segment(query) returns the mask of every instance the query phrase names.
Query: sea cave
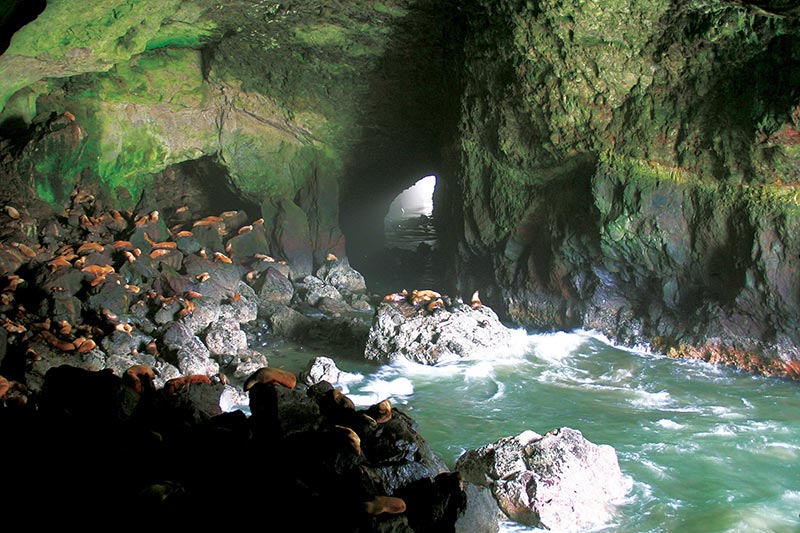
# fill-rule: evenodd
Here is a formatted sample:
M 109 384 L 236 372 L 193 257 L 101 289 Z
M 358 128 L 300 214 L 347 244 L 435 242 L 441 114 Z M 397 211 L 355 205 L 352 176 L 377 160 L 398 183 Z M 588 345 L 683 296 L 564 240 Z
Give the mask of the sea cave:
M 0 422 L 5 428 L 1 453 L 17 483 L 0 491 L 10 507 L 72 512 L 86 499 L 106 509 L 125 504 L 177 524 L 199 506 L 217 505 L 227 486 L 240 490 L 243 515 L 259 505 L 292 524 L 355 531 L 797 531 L 800 527 L 800 421 L 800 148 L 800 7 L 788 0 L 385 0 L 160 0 L 0 0 Z M 613 466 L 534 467 L 557 452 L 538 450 L 546 444 L 603 457 Z M 252 463 L 280 456 L 280 480 L 253 489 Z M 102 450 L 152 463 L 125 474 L 105 469 Z M 574 516 L 553 509 L 570 492 L 568 481 L 590 496 L 563 504 Z M 194 464 L 231 463 L 238 471 L 197 472 Z M 490 455 L 508 459 L 478 475 Z M 221 450 L 242 449 L 241 459 Z

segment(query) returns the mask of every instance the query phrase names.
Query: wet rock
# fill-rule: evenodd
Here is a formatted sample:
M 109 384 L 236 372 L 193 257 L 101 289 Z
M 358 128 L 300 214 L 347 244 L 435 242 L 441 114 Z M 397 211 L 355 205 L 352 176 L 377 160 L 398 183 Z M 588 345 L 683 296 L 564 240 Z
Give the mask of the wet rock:
M 284 305 L 288 305 L 291 301 L 294 294 L 294 286 L 285 274 L 279 271 L 277 268 L 269 267 L 264 272 L 261 277 L 263 283 L 259 292 L 259 297 L 265 301 Z
M 431 478 L 448 470 L 445 464 L 437 457 L 428 444 L 416 430 L 416 424 L 413 419 L 398 409 L 393 409 L 391 418 L 388 422 L 378 425 L 375 431 L 362 435 L 362 448 L 365 456 L 369 458 L 374 473 L 388 493 L 392 493 L 400 487 L 423 478 Z
M 108 356 L 127 356 L 145 351 L 145 346 L 154 339 L 150 336 L 143 333 L 133 328 L 129 334 L 123 331 L 115 330 L 101 340 L 100 345 Z
M 259 307 L 259 314 L 263 313 L 270 323 L 273 333 L 279 336 L 292 339 L 302 338 L 310 328 L 313 323 L 313 321 L 298 311 L 288 306 L 272 304 L 264 304 Z
M 429 312 L 424 304 L 416 307 L 405 301 L 395 303 L 383 302 L 377 307 L 365 350 L 365 358 L 373 360 L 388 361 L 403 357 L 424 364 L 434 364 L 442 358 L 471 356 L 483 350 L 509 348 L 513 333 L 501 323 L 495 313 L 487 306 L 473 309 L 463 304 L 455 303 L 450 307 L 442 307 Z
M 327 260 L 324 265 L 317 270 L 316 277 L 342 292 L 357 293 L 366 291 L 366 283 L 362 274 L 352 268 L 346 260 Z
M 316 307 L 321 311 L 327 315 L 335 317 L 339 317 L 353 311 L 352 309 L 344 300 L 331 298 L 324 296 L 317 301 Z
M 194 308 L 193 312 L 185 316 L 180 320 L 193 334 L 197 335 L 206 329 L 210 325 L 219 319 L 221 310 L 220 305 L 208 298 L 198 298 L 193 300 Z
M 136 356 L 128 355 L 110 355 L 106 360 L 106 367 L 114 372 L 115 375 L 122 377 L 129 368 L 136 365 L 147 365 L 154 371 L 155 377 L 153 383 L 156 388 L 162 388 L 166 381 L 181 376 L 180 370 L 173 365 L 163 360 L 147 354 L 140 354 Z
M 320 299 L 326 297 L 333 300 L 342 301 L 342 294 L 334 287 L 325 283 L 325 282 L 314 276 L 305 276 L 300 285 L 305 302 L 312 306 L 317 306 Z
M 241 229 L 243 233 L 236 235 L 227 241 L 226 246 L 232 258 L 241 262 L 252 258 L 257 254 L 268 254 L 269 247 L 265 230 L 263 224 L 258 225 L 244 224 L 243 225 L 232 229 L 235 233 Z
M 243 349 L 238 352 L 235 357 L 231 357 L 229 361 L 226 361 L 226 373 L 230 372 L 231 378 L 238 383 L 242 383 L 251 375 L 259 369 L 269 365 L 268 358 L 263 354 L 255 350 L 247 349 Z
M 247 340 L 245 332 L 241 330 L 237 321 L 227 320 L 220 320 L 210 326 L 205 337 L 205 344 L 212 355 L 234 355 L 247 348 Z
M 323 381 L 333 385 L 338 383 L 342 372 L 333 360 L 327 357 L 322 356 L 318 356 L 308 362 L 303 371 L 299 374 L 298 378 L 300 382 L 304 383 L 310 387 Z
M 258 299 L 253 289 L 241 280 L 238 285 L 236 293 L 225 301 L 227 302 L 220 306 L 220 319 L 234 321 L 241 324 L 253 321 L 257 318 L 258 308 Z
M 189 330 L 186 326 L 179 322 L 174 322 L 165 332 L 162 339 L 167 350 L 173 354 L 178 367 L 183 375 L 201 374 L 206 375 L 215 375 L 219 373 L 219 365 L 210 358 L 210 352 L 200 339 Z
M 631 486 L 620 470 L 614 449 L 606 445 L 596 445 L 586 440 L 579 431 L 568 428 L 558 428 L 542 436 L 528 430 L 516 437 L 507 437 L 489 445 L 465 452 L 457 461 L 456 469 L 468 481 L 480 487 L 490 488 L 501 509 L 510 519 L 530 526 L 556 530 L 598 527 L 610 519 L 614 502 L 626 494 Z
M 488 487 L 480 487 L 464 480 L 463 484 L 466 497 L 466 506 L 455 522 L 455 533 L 470 533 L 474 532 L 495 533 L 499 532 L 499 519 L 505 517 Z

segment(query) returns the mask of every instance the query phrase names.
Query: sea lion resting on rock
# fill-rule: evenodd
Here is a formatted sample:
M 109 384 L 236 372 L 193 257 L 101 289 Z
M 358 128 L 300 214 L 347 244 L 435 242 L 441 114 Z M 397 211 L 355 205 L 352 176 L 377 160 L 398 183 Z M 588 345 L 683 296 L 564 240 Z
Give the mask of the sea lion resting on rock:
M 182 376 L 168 380 L 165 384 L 164 389 L 169 395 L 173 395 L 181 391 L 187 390 L 189 386 L 196 384 L 212 384 L 211 380 L 207 375 L 201 374 L 192 374 L 194 375 Z
M 146 388 L 151 390 L 154 388 L 155 374 L 152 368 L 146 365 L 135 365 L 128 368 L 128 369 L 123 376 L 123 382 L 127 384 L 141 394 Z
M 376 496 L 373 500 L 364 503 L 364 509 L 367 514 L 374 515 L 378 515 L 383 513 L 394 514 L 399 514 L 406 511 L 406 505 L 404 500 L 398 497 L 382 496 Z
M 441 294 L 435 291 L 431 290 L 420 290 L 414 289 L 411 294 L 410 304 L 415 305 L 424 304 L 437 299 L 441 298 Z
M 244 383 L 243 389 L 248 392 L 256 383 L 278 383 L 289 388 L 294 388 L 297 381 L 296 377 L 293 373 L 273 367 L 263 367 L 250 375 Z

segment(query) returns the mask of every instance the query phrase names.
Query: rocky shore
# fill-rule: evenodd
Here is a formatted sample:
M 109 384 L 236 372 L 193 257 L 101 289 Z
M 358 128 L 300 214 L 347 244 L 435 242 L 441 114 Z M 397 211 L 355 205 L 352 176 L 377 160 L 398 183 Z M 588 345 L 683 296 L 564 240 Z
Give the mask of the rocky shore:
M 410 417 L 387 400 L 360 410 L 336 386 L 340 373 L 331 359 L 315 357 L 300 375 L 270 366 L 265 337 L 348 346 L 368 359 L 389 360 L 401 356 L 422 364 L 434 364 L 442 358 L 469 356 L 510 338 L 510 332 L 475 293 L 469 302 L 427 289 L 376 297 L 368 294 L 362 275 L 331 253 L 312 275 L 295 273 L 290 262 L 269 255 L 264 221 L 248 219 L 242 210 L 192 219 L 183 209 L 165 215 L 141 203 L 133 213 L 102 209 L 93 195 L 76 190 L 64 214 L 44 219 L 6 207 L 0 259 L 2 290 L 0 344 L 0 423 L 4 430 L 2 450 L 8 482 L 2 485 L 2 502 L 22 508 L 33 498 L 38 507 L 71 517 L 87 504 L 114 517 L 131 512 L 168 525 L 228 523 L 227 504 L 243 512 L 245 523 L 297 524 L 316 529 L 332 524 L 342 531 L 497 531 L 498 519 L 506 517 L 545 527 L 550 519 L 539 510 L 513 511 L 528 503 L 508 500 L 512 492 L 536 493 L 536 483 L 553 487 L 552 471 L 538 482 L 522 458 L 501 483 L 489 481 L 498 469 L 488 458 L 503 442 L 473 453 L 484 459 L 465 459 L 470 478 L 451 470 L 434 454 Z M 500 494 L 496 488 L 513 486 L 512 478 L 522 480 L 517 488 Z

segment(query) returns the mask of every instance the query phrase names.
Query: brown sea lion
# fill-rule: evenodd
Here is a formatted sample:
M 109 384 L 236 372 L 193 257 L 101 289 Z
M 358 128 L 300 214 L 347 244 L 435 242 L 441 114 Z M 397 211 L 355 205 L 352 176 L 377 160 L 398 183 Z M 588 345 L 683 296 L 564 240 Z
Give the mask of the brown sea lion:
M 406 504 L 402 498 L 386 496 L 376 496 L 373 500 L 364 503 L 364 509 L 367 514 L 374 515 L 378 515 L 383 513 L 394 514 L 399 514 L 406 511 Z
M 355 453 L 357 455 L 361 456 L 361 442 L 360 438 L 356 432 L 352 429 L 346 426 L 337 425 L 334 426 L 334 430 L 342 434 L 347 440 L 349 445 Z
M 123 377 L 123 382 L 130 386 L 139 393 L 141 393 L 146 389 L 150 390 L 154 389 L 155 374 L 152 368 L 147 365 L 134 365 L 127 369 Z
M 253 386 L 259 383 L 278 383 L 289 388 L 294 388 L 297 381 L 296 377 L 293 373 L 280 369 L 272 367 L 263 367 L 249 376 L 243 386 L 244 391 L 249 391 Z
M 413 289 L 411 295 L 411 300 L 410 300 L 413 305 L 417 305 L 431 301 L 441 297 L 441 294 L 435 291 L 431 290 L 421 290 Z
M 182 376 L 168 380 L 164 385 L 164 389 L 169 395 L 173 395 L 177 393 L 188 389 L 191 385 L 200 384 L 212 384 L 211 380 L 208 375 L 200 374 L 191 374 L 193 375 Z
M 471 298 L 471 308 L 474 309 L 478 309 L 482 307 L 482 303 L 479 297 L 479 292 L 477 289 L 473 294 Z
M 389 294 L 383 297 L 383 301 L 388 302 L 397 302 L 406 301 L 408 297 L 408 293 L 406 289 L 403 289 L 401 292 Z
M 380 424 L 388 422 L 392 417 L 392 410 L 390 401 L 387 399 L 373 405 L 367 409 L 367 414 Z

